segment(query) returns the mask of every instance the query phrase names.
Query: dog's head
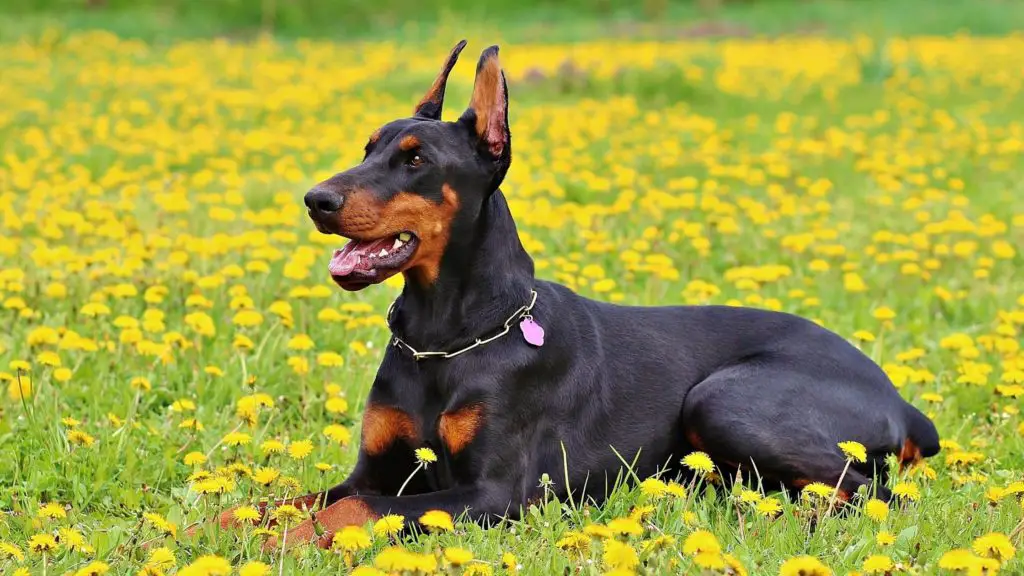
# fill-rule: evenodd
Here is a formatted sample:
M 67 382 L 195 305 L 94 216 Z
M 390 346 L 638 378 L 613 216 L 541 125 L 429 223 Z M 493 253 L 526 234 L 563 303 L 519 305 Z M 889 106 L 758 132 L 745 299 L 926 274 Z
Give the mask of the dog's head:
M 349 238 L 349 242 L 334 254 L 329 266 L 333 279 L 345 290 L 358 290 L 404 271 L 408 280 L 425 285 L 435 282 L 455 224 L 474 222 L 479 215 L 485 200 L 497 189 L 509 168 L 511 155 L 506 82 L 498 60 L 498 46 L 487 48 L 479 59 L 471 104 L 456 122 L 443 122 L 441 118 L 446 82 L 466 42 L 462 41 L 453 48 L 441 71 L 411 117 L 390 122 L 370 135 L 363 162 L 316 185 L 304 198 L 310 216 L 319 231 Z

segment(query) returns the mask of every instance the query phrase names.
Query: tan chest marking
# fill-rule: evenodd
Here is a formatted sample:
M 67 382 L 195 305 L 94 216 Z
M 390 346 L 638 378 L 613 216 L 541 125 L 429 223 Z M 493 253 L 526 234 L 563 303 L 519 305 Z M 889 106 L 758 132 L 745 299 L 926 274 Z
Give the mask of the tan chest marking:
M 442 413 L 439 424 L 439 435 L 451 454 L 456 455 L 472 442 L 483 422 L 483 406 L 479 404 L 472 404 L 451 412 Z
M 415 423 L 408 413 L 390 406 L 371 404 L 365 410 L 362 426 L 362 436 L 361 440 L 363 449 L 368 455 L 377 455 L 382 453 L 400 439 L 414 445 L 418 442 Z

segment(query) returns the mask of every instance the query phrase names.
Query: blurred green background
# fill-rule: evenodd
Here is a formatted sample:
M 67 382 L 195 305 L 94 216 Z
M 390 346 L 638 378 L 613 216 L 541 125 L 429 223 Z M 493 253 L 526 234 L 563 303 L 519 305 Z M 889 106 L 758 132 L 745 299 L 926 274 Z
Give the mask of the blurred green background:
M 441 28 L 500 29 L 505 40 L 558 41 L 610 36 L 664 38 L 806 34 L 893 36 L 897 35 L 1004 34 L 1024 30 L 1024 0 L 501 0 L 0 0 L 0 40 L 36 34 L 48 27 L 106 29 L 123 36 L 156 41 L 167 38 L 222 36 L 247 37 L 263 32 L 282 37 L 311 37 L 358 40 L 430 37 Z

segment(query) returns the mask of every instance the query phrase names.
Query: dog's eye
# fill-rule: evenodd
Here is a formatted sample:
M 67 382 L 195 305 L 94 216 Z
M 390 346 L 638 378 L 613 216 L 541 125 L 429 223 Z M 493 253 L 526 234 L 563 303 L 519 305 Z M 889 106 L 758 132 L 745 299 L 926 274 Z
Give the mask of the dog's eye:
M 426 162 L 420 154 L 412 154 L 405 163 L 411 167 L 418 167 L 424 164 Z

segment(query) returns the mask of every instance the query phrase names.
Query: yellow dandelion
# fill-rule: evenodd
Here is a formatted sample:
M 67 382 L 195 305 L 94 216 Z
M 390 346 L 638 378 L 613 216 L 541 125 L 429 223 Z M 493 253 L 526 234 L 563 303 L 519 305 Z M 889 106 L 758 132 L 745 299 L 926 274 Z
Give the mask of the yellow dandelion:
M 888 517 L 889 509 L 887 503 L 879 499 L 873 498 L 866 501 L 864 512 L 868 517 L 877 522 L 883 522 Z
M 415 452 L 416 461 L 423 466 L 437 461 L 437 457 L 433 450 L 425 447 L 416 449 Z
M 978 555 L 984 558 L 991 558 L 1003 564 L 1014 558 L 1016 549 L 1010 540 L 1006 535 L 995 532 L 991 532 L 980 537 L 975 540 L 972 545 L 973 551 Z
M 684 540 L 683 549 L 684 554 L 692 556 L 703 553 L 721 554 L 722 549 L 720 543 L 714 535 L 710 531 L 701 529 L 693 532 Z
M 263 442 L 260 446 L 261 452 L 265 455 L 284 453 L 285 448 L 284 443 L 276 439 L 272 439 Z
M 331 544 L 331 549 L 343 551 L 352 552 L 368 548 L 372 543 L 370 535 L 360 526 L 346 526 L 334 534 Z
M 58 503 L 51 502 L 43 505 L 38 509 L 37 516 L 40 518 L 55 519 L 66 518 L 67 514 L 63 506 Z
M 848 459 L 854 462 L 863 463 L 867 461 L 866 447 L 861 443 L 854 441 L 846 441 L 838 443 L 838 445 L 846 457 Z
M 289 504 L 283 504 L 274 510 L 271 514 L 272 518 L 282 525 L 288 525 L 296 523 L 304 518 L 303 512 L 293 505 Z
M 776 516 L 782 512 L 782 507 L 780 502 L 775 497 L 766 497 L 757 502 L 755 508 L 756 512 L 761 515 L 767 517 L 772 517 Z
M 405 517 L 401 515 L 388 514 L 383 516 L 374 523 L 373 528 L 373 533 L 377 536 L 394 536 L 398 534 L 403 530 Z
M 454 526 L 451 515 L 446 512 L 439 510 L 432 510 L 427 512 L 419 518 L 419 523 L 431 530 L 440 531 L 454 531 Z
M 895 495 L 900 498 L 912 501 L 916 501 L 920 499 L 920 489 L 914 484 L 906 482 L 900 482 L 893 487 L 892 492 Z
M 467 564 L 473 560 L 473 553 L 466 549 L 458 547 L 449 547 L 444 549 L 443 556 L 446 561 L 453 566 L 458 567 Z
M 705 452 L 696 451 L 685 456 L 682 460 L 682 464 L 693 471 L 705 475 L 712 473 L 714 469 L 714 464 L 711 458 Z
M 589 548 L 590 542 L 590 538 L 585 534 L 574 531 L 567 531 L 555 544 L 556 547 L 563 550 L 581 552 L 585 551 Z
M 28 542 L 28 548 L 33 552 L 39 554 L 43 554 L 51 552 L 57 548 L 57 541 L 51 534 L 36 534 L 31 537 Z
M 639 536 L 643 534 L 643 528 L 639 522 L 632 518 L 617 518 L 608 522 L 607 527 L 614 533 L 626 536 Z
M 24 561 L 24 554 L 16 545 L 6 542 L 0 541 L 0 559 L 7 558 L 13 558 L 15 561 L 20 562 Z
M 604 547 L 602 555 L 602 561 L 605 566 L 609 568 L 620 569 L 632 569 L 639 565 L 639 558 L 634 548 L 628 544 L 612 539 L 604 541 Z
M 818 559 L 810 556 L 798 556 L 786 560 L 780 567 L 780 576 L 832 576 L 832 571 Z
M 862 566 L 862 570 L 868 574 L 886 574 L 892 571 L 894 567 L 893 561 L 888 557 L 884 555 L 872 555 L 865 560 Z
M 270 485 L 280 477 L 280 471 L 274 468 L 266 467 L 260 467 L 255 470 L 252 475 L 252 480 L 257 483 L 266 486 Z
M 295 460 L 302 460 L 309 456 L 313 450 L 313 443 L 309 440 L 294 441 L 288 445 L 288 455 Z
M 101 576 L 108 573 L 110 570 L 110 566 L 104 562 L 98 561 L 93 561 L 75 571 L 74 576 Z

